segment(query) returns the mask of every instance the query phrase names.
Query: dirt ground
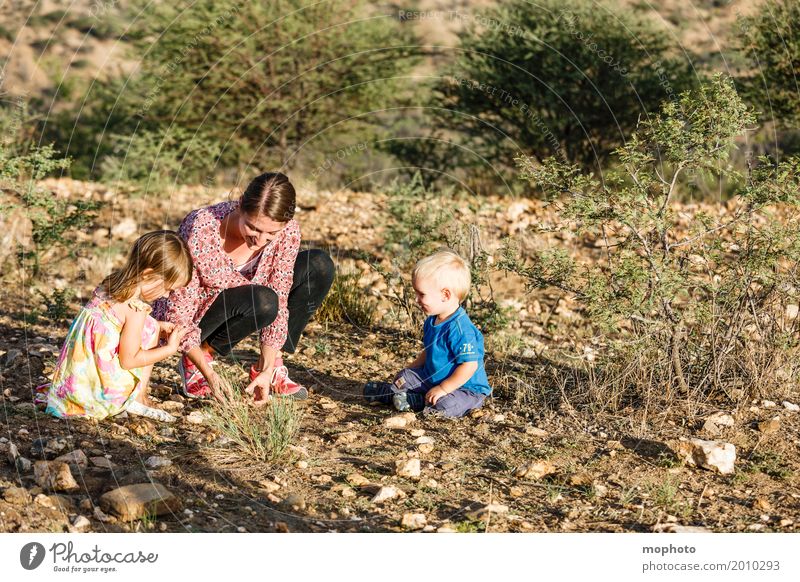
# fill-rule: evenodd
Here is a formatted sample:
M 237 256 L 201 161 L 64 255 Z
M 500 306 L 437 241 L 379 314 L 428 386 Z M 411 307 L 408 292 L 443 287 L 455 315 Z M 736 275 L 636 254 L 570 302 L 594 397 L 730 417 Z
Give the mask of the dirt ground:
M 495 285 L 503 304 L 514 311 L 507 331 L 487 338 L 486 367 L 496 393 L 476 415 L 456 420 L 416 418 L 404 427 L 390 428 L 384 421 L 398 415 L 388 407 L 367 405 L 360 396 L 365 381 L 390 379 L 420 348 L 419 338 L 395 325 L 383 282 L 363 264 L 362 251 L 384 261 L 381 224 L 385 200 L 378 194 L 302 192 L 298 217 L 307 246 L 328 249 L 340 269 L 361 271 L 359 282 L 380 304 L 376 323 L 369 327 L 311 322 L 298 352 L 286 358 L 292 377 L 309 387 L 310 399 L 299 404 L 302 416 L 301 430 L 283 461 L 264 465 L 243 460 L 225 466 L 215 461 L 214 451 L 230 445 L 194 413 L 209 405 L 177 396 L 176 357 L 155 366 L 152 396 L 159 402 L 179 402 L 178 422 L 165 425 L 132 417 L 102 422 L 56 420 L 34 407 L 31 392 L 51 370 L 71 318 L 107 269 L 118 262 L 136 233 L 163 227 L 175 228 L 188 210 L 225 197 L 223 191 L 188 187 L 158 198 L 118 196 L 100 186 L 63 180 L 48 183 L 60 195 L 95 197 L 108 203 L 94 226 L 76 235 L 72 254 L 42 281 L 31 283 L 11 272 L 0 304 L 0 420 L 0 531 L 59 531 L 370 532 L 419 530 L 432 532 L 677 531 L 693 528 L 715 531 L 795 531 L 800 521 L 800 415 L 792 406 L 800 403 L 797 386 L 735 406 L 709 402 L 654 411 L 631 410 L 612 415 L 574 406 L 568 389 L 551 395 L 548 406 L 533 410 L 515 392 L 550 362 L 546 354 L 562 348 L 580 354 L 597 339 L 580 334 L 580 310 L 566 308 L 562 297 L 544 292 L 526 294 L 518 281 L 498 278 Z M 180 507 L 162 515 L 124 521 L 97 509 L 100 496 L 123 485 L 159 482 L 180 500 Z M 489 199 L 481 207 L 462 210 L 485 225 L 484 235 L 490 248 L 502 234 L 525 232 L 531 224 L 547 221 L 546 210 L 536 202 Z M 79 489 L 55 494 L 38 486 L 32 472 L 5 460 L 12 442 L 22 456 L 34 461 L 80 449 L 92 460 L 87 468 L 73 473 Z M 672 453 L 679 438 L 719 439 L 736 447 L 735 472 L 729 476 L 687 465 Z M 24 316 L 37 305 L 32 288 L 70 287 L 80 294 L 70 304 L 70 316 L 58 322 Z M 241 344 L 226 364 L 245 368 L 258 356 L 254 339 Z M 703 426 L 704 418 L 718 410 L 732 414 L 735 423 L 712 434 Z M 420 460 L 418 478 L 397 475 L 396 461 Z M 170 459 L 170 465 L 152 470 L 144 464 L 151 455 Z M 380 488 L 394 487 L 395 497 L 382 501 L 373 500 Z M 576 252 L 596 252 L 593 244 L 571 239 Z M 780 421 L 767 427 L 757 424 L 775 417 Z M 550 317 L 564 325 L 547 325 Z M 37 438 L 48 442 L 44 452 Z

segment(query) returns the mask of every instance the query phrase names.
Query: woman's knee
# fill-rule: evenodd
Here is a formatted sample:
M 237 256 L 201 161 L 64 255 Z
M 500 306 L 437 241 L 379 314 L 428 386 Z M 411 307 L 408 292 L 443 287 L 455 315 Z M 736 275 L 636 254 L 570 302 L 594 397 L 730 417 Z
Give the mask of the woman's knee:
M 272 289 L 268 287 L 259 285 L 253 285 L 251 290 L 252 294 L 252 305 L 253 313 L 259 327 L 263 327 L 270 324 L 277 317 L 278 309 L 278 297 L 276 292 Z
M 311 287 L 326 295 L 330 288 L 334 279 L 335 273 L 335 265 L 329 254 L 320 249 L 311 249 L 302 253 L 298 258 L 300 263 L 307 271 L 308 279 Z

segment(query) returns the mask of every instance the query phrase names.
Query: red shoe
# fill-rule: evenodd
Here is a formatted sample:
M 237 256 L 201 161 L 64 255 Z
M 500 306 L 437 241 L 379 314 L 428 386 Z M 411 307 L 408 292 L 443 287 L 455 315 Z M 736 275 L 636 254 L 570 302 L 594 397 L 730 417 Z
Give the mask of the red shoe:
M 210 397 L 212 392 L 205 378 L 200 371 L 188 357 L 184 355 L 180 360 L 178 366 L 178 370 L 183 381 L 181 393 L 188 398 L 201 399 Z M 213 357 L 205 352 L 203 352 L 206 360 L 211 365 L 213 362 Z
M 276 358 L 273 376 L 272 380 L 271 393 L 299 400 L 304 400 L 308 398 L 308 389 L 290 379 L 288 375 L 288 369 L 283 364 L 282 358 Z M 250 367 L 250 381 L 253 382 L 261 371 L 256 369 L 254 365 Z

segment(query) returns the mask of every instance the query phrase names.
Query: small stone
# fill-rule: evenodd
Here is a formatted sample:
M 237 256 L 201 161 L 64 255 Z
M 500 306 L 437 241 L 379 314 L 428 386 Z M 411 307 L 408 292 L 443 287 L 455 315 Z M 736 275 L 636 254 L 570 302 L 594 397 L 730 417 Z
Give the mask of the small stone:
M 88 531 L 91 527 L 91 523 L 89 519 L 82 515 L 76 515 L 71 521 L 70 531 L 76 533 Z
M 793 520 L 788 518 L 784 518 L 779 521 L 779 525 L 782 527 L 787 527 L 792 526 L 794 522 Z
M 763 408 L 773 408 L 777 406 L 777 405 L 774 401 L 766 400 L 762 400 L 762 404 L 761 402 Z
M 712 530 L 698 526 L 685 526 L 675 523 L 660 523 L 662 524 L 657 524 L 653 527 L 653 531 L 657 533 L 711 533 Z
M 432 525 L 427 525 L 421 530 L 425 533 L 429 533 L 434 532 L 436 531 L 436 527 Z
M 427 520 L 425 515 L 420 513 L 406 513 L 402 515 L 401 526 L 408 530 L 419 530 L 424 528 L 427 524 Z
M 351 432 L 347 432 L 341 433 L 336 437 L 334 444 L 339 446 L 349 444 L 354 442 L 358 440 L 361 436 L 359 433 L 350 431 Z
M 207 416 L 203 412 L 199 411 L 193 411 L 186 416 L 185 419 L 186 422 L 192 424 L 202 424 L 207 421 Z
M 416 418 L 415 413 L 406 413 L 398 415 L 392 416 L 384 419 L 383 424 L 386 428 L 391 428 L 396 429 L 405 428 L 409 424 L 415 422 Z
M 283 505 L 293 511 L 302 511 L 306 509 L 306 501 L 304 497 L 300 494 L 296 493 L 292 493 L 286 497 L 283 501 Z
M 307 469 L 309 465 L 308 466 L 308 462 L 302 460 L 300 461 L 299 461 L 295 464 L 296 468 L 303 470 Z
M 274 493 L 280 489 L 280 485 L 273 481 L 263 480 L 262 481 L 258 481 L 258 485 L 264 490 L 268 493 Z
M 155 516 L 178 511 L 181 505 L 180 499 L 174 495 L 162 485 L 158 483 L 141 483 L 143 484 L 129 485 L 116 489 L 105 494 L 100 497 L 100 507 L 104 511 L 112 513 L 124 521 L 130 521 L 141 518 L 146 515 Z
M 93 466 L 101 468 L 110 470 L 116 468 L 116 465 L 107 458 L 103 456 L 98 456 L 94 457 L 90 457 L 89 460 Z
M 540 479 L 548 475 L 555 473 L 557 469 L 550 461 L 544 460 L 538 460 L 518 467 L 514 473 L 515 477 L 519 478 L 536 479 Z
M 159 531 L 163 532 L 167 531 L 167 524 L 164 522 L 159 522 Z
M 422 444 L 418 446 L 418 448 L 419 452 L 423 454 L 430 454 L 433 450 L 435 445 L 431 444 Z
M 513 486 L 509 488 L 509 495 L 513 498 L 518 498 L 523 496 L 524 495 L 524 491 L 521 487 L 517 486 Z
M 736 455 L 736 450 L 733 444 L 694 438 L 687 440 L 681 440 L 676 447 L 676 452 L 679 457 L 684 459 L 688 464 L 704 468 L 724 474 L 733 474 Z
M 72 471 L 77 472 L 87 468 L 89 463 L 86 454 L 81 449 L 77 449 L 60 456 L 55 459 L 56 462 L 62 462 L 67 463 Z
M 772 506 L 768 500 L 763 497 L 759 497 L 754 501 L 753 506 L 756 510 L 764 512 L 768 512 L 772 510 Z
M 13 505 L 26 505 L 32 502 L 31 494 L 24 488 L 20 487 L 9 487 L 3 491 L 3 497 L 5 501 Z
M 716 412 L 705 419 L 703 426 L 704 430 L 714 435 L 718 434 L 725 427 L 732 427 L 735 423 L 733 416 L 729 414 L 721 412 Z
M 326 474 L 316 476 L 312 477 L 313 480 L 320 484 L 324 485 L 329 483 L 333 481 L 331 476 Z
M 424 433 L 427 432 L 423 429 L 414 429 L 410 431 L 411 436 L 414 437 L 421 437 L 426 434 Z
M 7 452 L 7 458 L 10 464 L 14 465 L 17 459 L 20 455 L 18 448 L 13 442 L 9 442 Z
M 504 514 L 508 513 L 509 509 L 506 505 L 491 503 L 493 504 L 486 504 L 468 512 L 466 515 L 472 519 L 478 520 L 483 519 L 490 514 Z
M 419 479 L 421 472 L 421 467 L 420 460 L 416 458 L 404 460 L 399 460 L 395 462 L 395 472 L 397 476 L 413 479 Z
M 15 465 L 16 469 L 21 473 L 29 473 L 33 466 L 32 462 L 25 457 L 19 456 L 16 460 Z
M 439 483 L 434 479 L 428 479 L 425 483 L 426 486 L 430 488 L 435 489 L 439 487 Z
M 780 429 L 781 425 L 780 416 L 776 416 L 772 418 L 758 423 L 758 430 L 765 434 L 770 434 L 776 432 Z
M 170 400 L 161 403 L 159 407 L 160 409 L 173 415 L 182 413 L 185 407 L 183 403 L 175 401 Z
M 393 486 L 381 486 L 371 500 L 371 503 L 375 504 L 399 497 L 404 497 L 405 495 L 402 491 L 397 488 Z
M 240 533 L 247 533 L 246 527 L 240 526 L 238 527 L 237 528 L 237 532 Z
M 156 426 L 151 422 L 143 418 L 138 418 L 137 418 L 129 422 L 127 428 L 130 432 L 137 436 L 148 436 L 156 434 Z M 119 427 L 124 429 L 125 427 Z
M 37 461 L 34 466 L 34 478 L 39 486 L 46 490 L 63 491 L 70 491 L 80 488 L 74 478 L 67 463 L 54 461 Z
M 792 412 L 796 412 L 800 411 L 800 405 L 798 405 L 788 401 L 783 401 L 782 404 L 784 408 L 788 411 Z
M 457 533 L 457 530 L 453 528 L 450 526 L 445 525 L 440 527 L 435 531 L 438 533 Z
M 169 459 L 161 456 L 152 456 L 147 458 L 145 462 L 145 467 L 152 469 L 159 469 L 171 466 L 173 462 Z
M 506 417 L 504 414 L 496 414 L 491 418 L 492 422 L 497 423 L 501 423 L 505 421 Z
M 358 473 L 352 473 L 346 477 L 346 481 L 353 487 L 361 487 L 370 484 L 370 480 Z
M 419 436 L 414 442 L 418 445 L 427 444 L 431 444 L 431 446 L 434 442 L 434 438 L 427 436 Z
M 111 229 L 111 235 L 113 238 L 125 240 L 130 238 L 137 233 L 138 228 L 136 222 L 131 217 L 126 217 L 115 224 Z
M 529 435 L 541 438 L 546 438 L 544 437 L 550 436 L 550 433 L 543 429 L 539 428 L 535 426 L 529 426 L 531 425 L 525 427 L 525 434 L 529 434 Z
M 318 401 L 318 403 L 323 410 L 333 410 L 338 409 L 338 404 L 327 397 L 321 397 Z
M 88 511 L 92 510 L 94 506 L 91 499 L 87 497 L 82 500 L 81 501 L 79 505 L 80 509 Z
M 275 523 L 275 531 L 278 533 L 289 533 L 290 531 L 288 526 L 289 525 L 284 522 L 280 521 Z
M 570 476 L 569 481 L 570 485 L 576 487 L 587 486 L 593 484 L 593 480 L 592 476 L 588 473 L 584 472 L 580 472 Z
M 356 497 L 357 494 L 356 494 L 355 490 L 350 487 L 345 486 L 341 490 L 341 495 L 345 498 L 351 498 Z
M 38 494 L 34 499 L 34 503 L 50 509 L 57 509 L 52 499 L 48 496 L 44 494 Z

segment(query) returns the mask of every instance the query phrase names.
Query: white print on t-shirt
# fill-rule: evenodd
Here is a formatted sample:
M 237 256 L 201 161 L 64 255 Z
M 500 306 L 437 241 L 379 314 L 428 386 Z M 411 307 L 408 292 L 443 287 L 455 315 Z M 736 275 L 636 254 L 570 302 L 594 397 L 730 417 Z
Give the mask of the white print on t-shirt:
M 468 355 L 474 353 L 474 348 L 472 344 L 470 343 L 466 343 L 462 344 L 462 352 L 460 353 Z

